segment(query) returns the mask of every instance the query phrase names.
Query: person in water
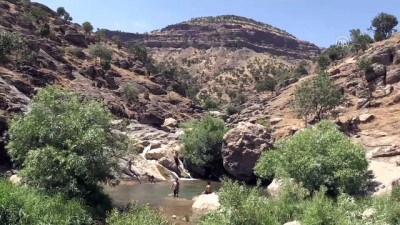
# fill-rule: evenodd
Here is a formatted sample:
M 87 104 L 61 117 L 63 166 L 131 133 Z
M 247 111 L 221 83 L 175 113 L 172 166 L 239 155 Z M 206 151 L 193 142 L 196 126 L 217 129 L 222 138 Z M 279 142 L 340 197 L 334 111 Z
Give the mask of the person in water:
M 179 195 L 179 187 L 180 185 L 179 180 L 180 179 L 176 178 L 171 187 L 172 189 L 173 187 L 173 191 L 174 197 L 177 197 L 178 199 Z
M 132 174 L 131 176 L 133 175 L 134 178 L 135 176 L 137 180 L 141 183 L 139 176 L 133 169 L 132 171 L 132 161 L 130 158 L 127 163 L 127 167 L 128 171 Z
M 211 194 L 212 192 L 211 182 L 209 181 L 208 181 L 206 186 L 205 189 L 201 194 Z

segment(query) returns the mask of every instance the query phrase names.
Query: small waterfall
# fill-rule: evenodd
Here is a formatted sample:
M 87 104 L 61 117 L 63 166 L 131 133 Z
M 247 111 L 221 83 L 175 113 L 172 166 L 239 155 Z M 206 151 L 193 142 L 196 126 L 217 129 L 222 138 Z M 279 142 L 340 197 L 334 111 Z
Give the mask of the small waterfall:
M 182 180 L 198 180 L 194 178 L 193 178 L 189 172 L 184 166 L 183 162 L 179 159 L 179 156 L 178 158 L 179 166 L 178 166 L 180 170 L 186 173 L 189 177 L 190 178 L 179 178 Z
M 146 154 L 150 149 L 151 151 L 151 144 L 149 144 L 149 145 L 145 147 L 142 153 L 140 155 L 144 158 L 142 159 L 148 160 L 146 158 Z

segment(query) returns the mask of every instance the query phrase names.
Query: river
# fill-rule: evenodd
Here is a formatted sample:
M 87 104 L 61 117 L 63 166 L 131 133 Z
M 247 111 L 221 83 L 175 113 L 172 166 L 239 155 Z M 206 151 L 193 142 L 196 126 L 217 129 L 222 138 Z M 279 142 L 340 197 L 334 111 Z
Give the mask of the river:
M 206 185 L 206 181 L 202 180 L 180 180 L 180 189 L 179 198 L 173 198 L 171 188 L 172 182 L 159 182 L 155 184 L 147 183 L 141 183 L 123 184 L 112 187 L 107 186 L 105 189 L 116 205 L 125 205 L 130 202 L 134 201 L 138 201 L 139 203 L 148 204 L 153 207 L 158 207 L 162 209 L 164 215 L 169 219 L 174 215 L 180 220 L 186 216 L 190 216 L 191 217 L 196 216 L 191 209 L 193 202 L 192 198 L 196 196 L 203 191 Z M 214 191 L 218 191 L 221 184 L 218 182 L 210 182 Z M 179 224 L 191 224 L 183 222 Z

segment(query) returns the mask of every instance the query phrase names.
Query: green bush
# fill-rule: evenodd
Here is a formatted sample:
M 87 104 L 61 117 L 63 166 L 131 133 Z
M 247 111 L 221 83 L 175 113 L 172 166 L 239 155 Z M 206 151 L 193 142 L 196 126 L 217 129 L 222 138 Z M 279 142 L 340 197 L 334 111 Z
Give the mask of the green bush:
M 3 30 L 0 30 L 0 60 L 2 60 L 3 59 L 13 51 L 19 51 L 25 48 L 26 46 L 24 41 L 20 35 Z
M 104 61 L 111 61 L 113 53 L 111 49 L 110 49 L 106 46 L 99 43 L 93 46 L 89 49 L 89 53 L 92 57 L 97 58 L 97 57 L 100 58 L 100 63 Z
M 317 59 L 318 69 L 322 71 L 326 70 L 330 64 L 331 62 L 330 58 L 325 54 L 320 55 Z
M 120 214 L 117 210 L 113 210 L 109 216 L 106 221 L 108 225 L 143 225 L 147 224 L 156 225 L 171 225 L 168 221 L 164 219 L 160 212 L 151 209 L 146 205 L 140 205 L 136 203 L 130 205 L 129 211 Z
M 50 87 L 40 90 L 30 104 L 30 111 L 24 115 L 16 116 L 9 123 L 10 127 L 9 132 L 10 140 L 7 146 L 8 152 L 16 164 L 22 167 L 22 176 L 27 184 L 51 194 L 64 193 L 69 197 L 81 197 L 85 199 L 90 198 L 97 190 L 98 182 L 105 181 L 113 172 L 116 167 L 115 157 L 119 155 L 112 147 L 112 141 L 109 132 L 111 116 L 102 104 L 94 101 L 84 100 L 79 95 L 66 92 L 54 87 Z
M 351 45 L 350 48 L 352 52 L 359 52 L 360 50 L 365 51 L 368 47 L 369 44 L 374 42 L 373 41 L 372 38 L 367 34 L 362 34 L 360 30 L 361 29 L 354 29 L 350 30 L 351 41 Z
M 364 190 L 366 183 L 366 176 L 368 164 L 362 147 L 353 143 L 342 133 L 338 130 L 334 124 L 328 121 L 322 121 L 314 127 L 310 127 L 303 131 L 297 133 L 290 138 L 279 141 L 276 146 L 278 150 L 274 151 L 265 152 L 260 159 L 255 168 L 256 173 L 261 177 L 269 177 L 275 174 L 279 177 L 284 177 L 292 178 L 297 182 L 301 183 L 304 187 L 311 191 L 320 190 L 323 186 L 327 187 L 329 192 L 334 195 L 341 190 L 346 193 L 353 194 L 359 193 Z
M 137 100 L 138 99 L 139 89 L 133 84 L 129 83 L 124 85 L 122 90 L 124 95 L 127 100 L 131 103 Z
M 231 104 L 226 108 L 226 111 L 227 115 L 231 115 L 236 114 L 240 112 L 240 109 L 237 107 Z
M 46 22 L 45 24 L 41 25 L 39 29 L 39 34 L 41 37 L 45 37 L 49 36 L 51 32 L 50 31 L 50 27 Z
M 273 92 L 275 89 L 276 84 L 277 86 L 277 82 L 274 78 L 267 75 L 262 81 L 257 82 L 256 87 L 256 91 L 258 92 L 269 91 Z
M 17 224 L 22 225 L 40 224 L 53 225 L 89 225 L 93 222 L 87 209 L 77 200 L 66 200 L 60 195 L 58 195 L 51 197 L 44 194 L 31 188 L 14 186 L 8 182 L 0 179 L 0 224 L 9 225 Z
M 221 153 L 223 137 L 227 130 L 224 123 L 221 119 L 214 118 L 209 115 L 205 115 L 207 116 L 202 117 L 200 121 L 192 121 L 182 124 L 185 131 L 182 141 L 184 145 L 182 149 L 182 154 L 185 160 L 192 164 L 199 166 L 209 167 L 213 170 L 220 170 L 222 166 L 222 160 Z
M 308 75 L 308 71 L 306 67 L 308 66 L 308 63 L 305 61 L 301 61 L 294 71 L 296 75 L 301 77 L 305 75 Z
M 369 72 L 373 70 L 372 64 L 371 60 L 367 59 L 361 59 L 358 63 L 358 65 L 359 69 L 360 69 L 366 72 Z
M 32 7 L 30 11 L 31 16 L 37 20 L 41 21 L 45 21 L 44 22 L 49 20 L 49 14 L 41 8 L 39 7 Z
M 212 98 L 210 97 L 205 97 L 203 100 L 203 106 L 208 110 L 218 110 L 220 104 Z

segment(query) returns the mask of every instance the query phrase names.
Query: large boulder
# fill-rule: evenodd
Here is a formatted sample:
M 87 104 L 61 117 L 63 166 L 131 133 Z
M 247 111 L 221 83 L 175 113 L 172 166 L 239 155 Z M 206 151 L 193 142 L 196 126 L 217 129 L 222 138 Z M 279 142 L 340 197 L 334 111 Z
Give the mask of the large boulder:
M 86 39 L 84 35 L 79 33 L 74 29 L 67 29 L 65 32 L 65 39 L 75 45 L 82 47 L 87 47 Z
M 386 76 L 386 66 L 385 66 L 381 64 L 376 63 L 372 65 L 372 70 L 367 71 L 365 74 L 365 78 L 367 82 L 370 82 L 380 77 L 385 76 Z
M 163 116 L 154 114 L 155 113 L 148 112 L 150 113 L 142 113 L 139 117 L 138 119 L 139 123 L 153 125 L 157 126 L 161 126 L 164 122 L 165 118 Z
M 230 130 L 224 135 L 222 152 L 223 166 L 228 173 L 237 179 L 242 181 L 251 182 L 256 179 L 253 169 L 262 152 L 266 149 L 269 149 L 272 145 L 272 138 L 267 128 L 261 125 L 244 122 L 240 122 L 236 127 Z
M 386 79 L 386 83 L 389 84 L 394 84 L 400 82 L 400 68 L 396 68 L 398 69 L 393 69 L 388 71 Z
M 209 194 L 204 194 L 193 198 L 194 202 L 192 206 L 192 209 L 195 211 L 211 211 L 218 210 L 218 209 L 220 206 L 219 200 L 219 196 L 217 194 L 213 193 Z

